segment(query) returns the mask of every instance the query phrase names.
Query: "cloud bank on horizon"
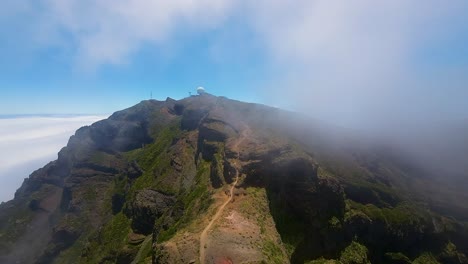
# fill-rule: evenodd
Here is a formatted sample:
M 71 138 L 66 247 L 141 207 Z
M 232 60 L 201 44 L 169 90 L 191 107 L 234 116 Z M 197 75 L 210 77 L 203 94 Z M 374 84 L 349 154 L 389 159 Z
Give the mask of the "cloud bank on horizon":
M 212 49 L 213 61 L 221 60 L 228 54 L 256 46 L 265 51 L 265 57 L 259 58 L 266 74 L 259 74 L 258 89 L 263 102 L 309 113 L 322 119 L 334 120 L 343 125 L 365 126 L 423 121 L 429 116 L 435 120 L 468 116 L 465 102 L 468 97 L 468 16 L 468 2 L 461 0 L 445 1 L 429 0 L 424 2 L 403 0 L 389 1 L 360 0 L 356 1 L 305 0 L 289 1 L 180 0 L 166 1 L 142 0 L 63 0 L 21 1 L 7 0 L 3 5 L 0 17 L 30 17 L 33 22 L 24 27 L 22 32 L 32 38 L 34 49 L 58 49 L 78 71 L 98 72 L 107 65 L 131 66 L 134 59 L 144 48 L 166 49 L 175 45 L 183 34 L 190 41 L 191 36 L 208 35 L 223 31 L 229 36 L 230 24 L 240 24 L 242 29 L 249 32 L 248 38 L 227 37 L 227 40 L 217 39 L 208 42 Z M 224 42 L 240 42 L 238 50 L 229 45 L 219 45 Z
M 55 160 L 60 149 L 66 145 L 69 138 L 79 128 L 85 125 L 89 125 L 96 121 L 106 118 L 105 116 L 88 116 L 66 117 L 25 117 L 0 119 L 0 201 L 7 201 L 13 198 L 14 193 L 21 185 L 23 179 L 28 177 L 32 172 L 42 167 L 50 161 Z

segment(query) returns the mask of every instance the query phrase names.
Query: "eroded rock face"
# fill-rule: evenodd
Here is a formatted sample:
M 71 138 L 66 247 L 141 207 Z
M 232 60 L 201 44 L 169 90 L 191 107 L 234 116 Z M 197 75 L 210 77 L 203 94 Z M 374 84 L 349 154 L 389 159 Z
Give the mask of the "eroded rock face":
M 175 202 L 175 197 L 168 195 L 162 193 L 154 190 L 149 189 L 145 189 L 137 192 L 134 200 L 130 203 L 125 211 L 128 216 L 132 219 L 132 226 L 133 230 L 137 233 L 145 234 L 149 234 L 152 232 L 155 220 L 161 216 L 169 209 L 170 209 Z
M 292 255 L 292 263 L 302 263 L 308 259 L 313 259 L 339 250 L 344 240 L 343 234 L 333 234 L 332 230 L 325 231 L 328 227 L 330 219 L 342 219 L 345 212 L 345 197 L 343 188 L 336 179 L 318 177 L 317 172 L 318 166 L 305 157 L 284 157 L 280 158 L 272 157 L 267 154 L 263 162 L 249 164 L 245 172 L 247 176 L 245 185 L 263 186 L 267 188 L 268 197 L 270 201 L 270 207 L 276 220 L 281 222 L 284 217 L 294 219 L 297 223 L 293 222 L 285 225 L 300 225 L 303 236 Z M 280 234 L 284 231 L 280 229 Z M 257 154 L 252 154 L 261 157 Z
M 226 122 L 221 120 L 211 119 L 205 119 L 199 128 L 200 138 L 201 140 L 212 141 L 223 142 L 227 139 L 233 137 L 237 135 L 237 131 L 230 124 Z
M 58 161 L 53 161 L 48 164 L 44 167 L 33 172 L 30 177 L 25 179 L 22 185 L 15 193 L 15 198 L 27 197 L 31 193 L 37 191 L 45 184 L 49 184 L 57 186 L 61 186 L 63 182 L 64 173 L 68 170 Z
M 139 165 L 134 161 L 132 161 L 126 169 L 126 175 L 131 179 L 135 179 L 139 177 L 143 174 L 143 172 Z
M 181 123 L 182 128 L 188 130 L 192 130 L 197 128 L 201 120 L 205 117 L 208 112 L 208 110 L 204 109 L 189 109 L 184 111 L 183 110 L 183 115 Z
M 0 260 L 7 263 L 11 256 L 20 256 L 19 250 L 25 241 L 34 241 L 25 262 L 76 261 L 76 252 L 81 252 L 81 262 L 124 263 L 157 260 L 163 263 L 183 259 L 189 262 L 197 262 L 199 233 L 216 206 L 223 203 L 231 184 L 240 176 L 232 198 L 218 224 L 225 229 L 215 234 L 236 234 L 215 241 L 228 241 L 234 252 L 255 252 L 256 261 L 263 259 L 272 264 L 275 252 L 281 251 L 280 262 L 285 262 L 286 254 L 292 263 L 301 263 L 321 257 L 340 260 L 357 259 L 362 262 L 391 263 L 398 260 L 403 263 L 427 257 L 423 252 L 432 252 L 434 258 L 446 263 L 465 263 L 468 252 L 468 227 L 455 219 L 435 214 L 427 208 L 417 212 L 396 188 L 398 179 L 404 179 L 405 184 L 411 180 L 403 172 L 392 178 L 389 173 L 399 173 L 397 169 L 373 157 L 369 166 L 365 154 L 347 156 L 359 157 L 358 161 L 335 162 L 336 155 L 332 155 L 333 163 L 322 157 L 335 152 L 337 141 L 329 140 L 320 132 L 290 131 L 289 114 L 276 109 L 234 101 L 205 94 L 177 101 L 169 98 L 163 102 L 150 100 L 114 114 L 108 119 L 78 130 L 59 154 L 59 158 L 33 173 L 18 190 L 13 201 L 0 205 Z M 244 232 L 243 225 L 252 224 L 254 232 Z M 302 144 L 302 138 L 312 136 L 312 144 Z M 207 250 L 214 256 L 222 244 Z M 254 233 L 270 239 L 264 242 L 254 237 Z M 262 200 L 261 208 L 257 206 L 255 198 Z M 228 261 L 227 256 L 220 256 L 219 261 Z M 42 232 L 27 232 L 31 227 Z M 238 246 L 235 241 L 244 241 Z M 362 255 L 353 255 L 354 250 Z

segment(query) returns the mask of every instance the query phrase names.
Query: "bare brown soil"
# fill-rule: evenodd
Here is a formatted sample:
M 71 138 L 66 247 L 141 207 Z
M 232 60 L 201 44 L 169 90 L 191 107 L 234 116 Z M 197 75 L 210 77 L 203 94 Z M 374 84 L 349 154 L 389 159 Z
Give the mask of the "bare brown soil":
M 248 133 L 250 130 L 247 126 L 247 128 L 243 130 L 241 135 L 232 146 L 232 150 L 237 153 L 237 158 L 235 162 L 236 173 L 236 177 L 234 182 L 231 188 L 227 199 L 218 209 L 216 213 L 209 223 L 202 232 L 200 236 L 200 263 L 206 263 L 207 236 L 210 229 L 215 222 L 221 216 L 226 205 L 230 203 L 233 199 L 234 189 L 239 179 L 239 170 L 238 166 L 239 152 L 239 145 L 248 137 Z M 223 260 L 218 263 L 230 263 Z

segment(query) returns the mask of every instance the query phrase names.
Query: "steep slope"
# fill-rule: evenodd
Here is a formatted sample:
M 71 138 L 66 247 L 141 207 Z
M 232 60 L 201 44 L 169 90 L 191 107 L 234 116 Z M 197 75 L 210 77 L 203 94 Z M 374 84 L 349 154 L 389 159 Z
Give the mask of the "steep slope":
M 378 149 L 324 125 L 281 110 L 260 105 L 249 104 L 204 94 L 176 101 L 171 99 L 164 101 L 148 100 L 128 109 L 114 113 L 110 118 L 79 129 L 59 155 L 57 160 L 34 172 L 15 193 L 15 199 L 0 205 L 0 262 L 43 263 L 339 263 L 467 263 L 468 245 L 468 211 L 464 205 L 468 204 L 468 198 L 461 189 L 451 189 L 458 197 L 457 206 L 449 206 L 451 199 L 442 192 L 435 202 L 423 193 L 439 183 L 424 175 L 424 170 L 403 164 L 385 148 Z

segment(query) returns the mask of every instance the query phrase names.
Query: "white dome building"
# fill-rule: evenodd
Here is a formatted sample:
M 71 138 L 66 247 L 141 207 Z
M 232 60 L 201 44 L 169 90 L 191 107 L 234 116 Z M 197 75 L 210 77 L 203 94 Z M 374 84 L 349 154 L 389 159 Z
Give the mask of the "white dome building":
M 200 95 L 205 94 L 203 93 L 207 93 L 206 92 L 204 88 L 200 86 L 200 87 L 197 88 L 197 93 Z

